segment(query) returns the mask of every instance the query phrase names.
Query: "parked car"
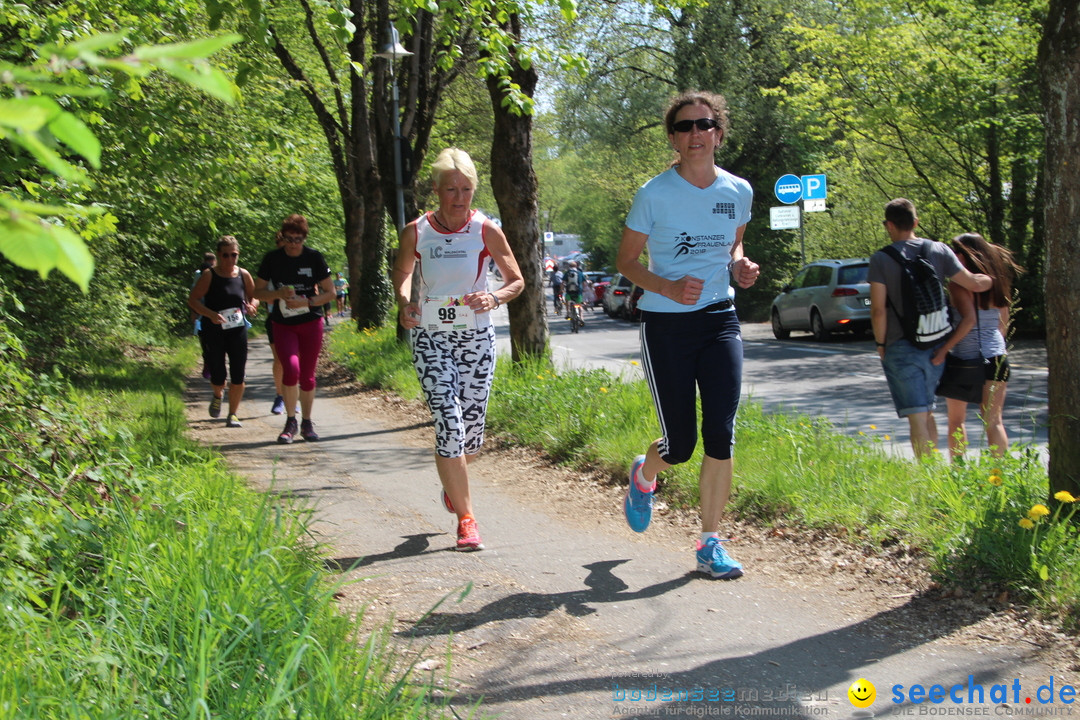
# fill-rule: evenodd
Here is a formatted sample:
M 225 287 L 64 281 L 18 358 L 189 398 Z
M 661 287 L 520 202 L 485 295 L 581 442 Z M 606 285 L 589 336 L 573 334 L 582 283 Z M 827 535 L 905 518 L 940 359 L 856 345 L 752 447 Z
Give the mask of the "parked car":
M 837 260 L 821 260 L 810 263 L 801 268 L 792 280 L 772 302 L 771 315 L 773 334 L 778 339 L 786 339 L 794 329 L 810 331 L 818 341 L 827 340 L 833 332 L 866 332 L 870 327 L 870 287 L 866 279 L 868 268 L 868 258 L 853 258 Z
M 613 277 L 602 299 L 602 307 L 607 315 L 618 318 L 623 316 L 623 307 L 627 298 L 634 288 L 634 284 L 627 278 L 620 273 L 616 273 Z
M 605 313 L 612 317 L 637 322 L 640 318 L 640 311 L 637 306 L 638 301 L 643 294 L 643 289 L 637 286 L 621 274 L 616 274 L 612 279 L 610 284 L 604 295 L 602 305 Z
M 585 274 L 587 278 L 592 284 L 594 296 L 592 305 L 599 308 L 602 304 L 603 296 L 610 283 L 612 276 L 608 274 L 597 271 L 586 271 Z

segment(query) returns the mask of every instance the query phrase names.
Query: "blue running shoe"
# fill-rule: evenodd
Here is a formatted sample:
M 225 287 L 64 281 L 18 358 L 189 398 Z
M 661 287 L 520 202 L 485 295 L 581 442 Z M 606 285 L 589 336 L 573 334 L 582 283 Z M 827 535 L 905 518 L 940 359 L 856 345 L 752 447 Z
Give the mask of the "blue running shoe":
M 707 539 L 704 545 L 698 540 L 696 555 L 697 571 L 708 574 L 715 579 L 734 579 L 743 576 L 742 564 L 731 558 L 721 545 L 722 541 L 714 536 Z
M 281 395 L 277 395 L 272 405 L 271 413 L 277 415 L 283 414 L 285 411 L 284 400 Z
M 624 511 L 628 524 L 633 531 L 640 533 L 646 530 L 651 521 L 654 494 L 656 487 L 655 480 L 650 491 L 643 491 L 639 488 L 635 478 L 645 461 L 645 455 L 640 455 L 632 463 L 629 476 L 629 487 L 624 500 Z

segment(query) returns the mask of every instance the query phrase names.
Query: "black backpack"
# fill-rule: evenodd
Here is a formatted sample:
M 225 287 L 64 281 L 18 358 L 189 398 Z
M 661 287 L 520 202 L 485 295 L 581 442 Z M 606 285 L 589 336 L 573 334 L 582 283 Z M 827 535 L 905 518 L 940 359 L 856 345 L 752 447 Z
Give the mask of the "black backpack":
M 905 338 L 917 348 L 926 349 L 933 347 L 946 338 L 953 328 L 950 312 L 942 281 L 933 265 L 926 258 L 927 241 L 923 241 L 917 256 L 908 261 L 894 246 L 887 246 L 882 250 L 900 265 L 902 308 L 896 308 L 889 299 L 888 304 L 898 316 Z

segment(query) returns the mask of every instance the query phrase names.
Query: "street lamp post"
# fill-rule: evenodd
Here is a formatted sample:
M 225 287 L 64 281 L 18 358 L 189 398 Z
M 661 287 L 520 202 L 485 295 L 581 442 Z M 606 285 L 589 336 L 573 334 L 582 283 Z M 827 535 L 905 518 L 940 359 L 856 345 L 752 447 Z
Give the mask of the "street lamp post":
M 396 195 L 396 225 L 399 232 L 405 226 L 404 212 L 403 175 L 402 168 L 399 91 L 395 73 L 396 58 L 401 57 L 408 57 L 414 54 L 400 44 L 398 32 L 392 23 L 390 29 L 390 41 L 374 56 L 388 60 L 392 90 L 392 104 L 391 115 L 394 140 L 394 168 Z

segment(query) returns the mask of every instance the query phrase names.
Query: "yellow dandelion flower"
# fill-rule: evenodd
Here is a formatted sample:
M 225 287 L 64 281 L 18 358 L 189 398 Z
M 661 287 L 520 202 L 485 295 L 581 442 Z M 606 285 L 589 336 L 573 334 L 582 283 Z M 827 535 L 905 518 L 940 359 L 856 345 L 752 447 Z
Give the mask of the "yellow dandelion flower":
M 600 387 L 599 390 L 603 393 L 607 393 L 608 391 L 609 390 L 605 387 Z
M 544 378 L 545 377 L 541 374 L 540 374 L 536 376 L 537 378 L 543 380 Z
M 1054 498 L 1060 502 L 1067 503 L 1073 503 L 1077 501 L 1077 498 L 1072 495 L 1067 491 L 1060 491 L 1054 494 Z
M 873 424 L 870 424 L 868 429 L 875 430 L 877 429 L 877 426 Z
M 1028 512 L 1028 517 L 1035 520 L 1050 514 L 1049 508 L 1042 504 L 1035 504 Z
M 858 434 L 860 436 L 865 436 L 865 432 L 861 431 L 859 431 Z
M 1001 476 L 1002 472 L 999 468 L 994 468 L 989 471 L 993 475 L 997 475 Z
M 1026 518 L 1020 518 L 1019 525 L 1024 529 L 1030 529 L 1034 528 L 1034 523 L 1030 519 Z
M 630 364 L 635 366 L 639 366 L 639 362 L 635 360 L 631 360 L 630 363 Z
M 889 441 L 891 439 L 890 435 L 887 434 L 883 436 L 883 438 L 885 441 Z
M 996 475 L 990 475 L 988 479 L 989 483 L 995 486 L 1000 486 L 1003 484 L 1003 480 L 1000 476 L 995 474 Z

